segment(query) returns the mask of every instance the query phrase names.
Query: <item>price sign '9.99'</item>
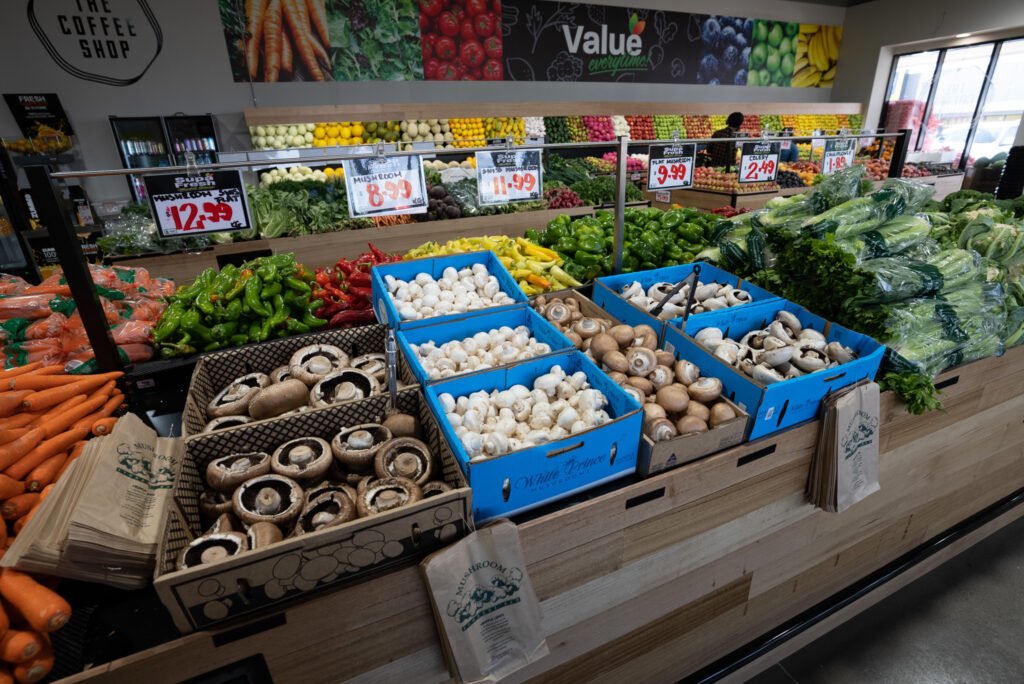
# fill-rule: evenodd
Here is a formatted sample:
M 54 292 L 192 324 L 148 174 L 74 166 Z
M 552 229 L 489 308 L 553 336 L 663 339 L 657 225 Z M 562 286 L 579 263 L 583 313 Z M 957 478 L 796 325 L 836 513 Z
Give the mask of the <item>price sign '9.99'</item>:
M 248 230 L 250 225 L 243 183 L 239 171 L 218 171 L 189 174 L 164 174 L 144 177 L 147 195 L 161 236 L 167 238 L 179 237 L 209 233 Z
M 503 151 L 488 151 L 476 153 L 477 169 L 478 201 L 482 205 L 495 205 L 513 202 L 540 200 L 543 196 L 542 181 L 541 150 L 505 150 Z
M 829 175 L 848 167 L 853 164 L 855 144 L 852 138 L 834 138 L 825 141 L 822 165 L 822 175 Z
M 743 142 L 741 149 L 741 158 L 738 173 L 738 183 L 773 182 L 777 177 L 780 149 L 780 142 Z
M 651 146 L 649 150 L 648 190 L 659 190 L 691 187 L 695 152 L 695 145 L 691 143 L 666 146 Z
M 397 156 L 347 160 L 343 161 L 350 216 L 354 218 L 362 217 L 425 213 L 427 209 L 426 191 L 422 163 L 419 156 Z

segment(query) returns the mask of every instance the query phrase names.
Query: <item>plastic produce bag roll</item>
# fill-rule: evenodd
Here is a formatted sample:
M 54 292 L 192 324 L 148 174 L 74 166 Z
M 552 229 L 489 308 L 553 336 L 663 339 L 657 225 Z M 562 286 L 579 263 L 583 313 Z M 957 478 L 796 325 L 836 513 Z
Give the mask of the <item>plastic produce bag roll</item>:
M 540 607 L 528 575 L 516 525 L 507 520 L 499 520 L 425 559 L 420 566 L 427 584 L 446 657 L 462 681 L 474 684 L 496 682 L 549 654 L 542 628 Z

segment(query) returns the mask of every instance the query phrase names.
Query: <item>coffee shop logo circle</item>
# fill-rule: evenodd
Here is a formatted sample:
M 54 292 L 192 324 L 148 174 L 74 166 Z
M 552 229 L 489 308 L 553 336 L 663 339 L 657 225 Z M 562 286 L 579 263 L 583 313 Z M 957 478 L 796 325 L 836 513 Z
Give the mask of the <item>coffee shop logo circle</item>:
M 163 41 L 162 30 L 146 0 L 29 0 L 27 7 L 29 25 L 48 53 L 62 69 L 76 78 L 112 86 L 128 86 L 142 78 L 160 53 Z

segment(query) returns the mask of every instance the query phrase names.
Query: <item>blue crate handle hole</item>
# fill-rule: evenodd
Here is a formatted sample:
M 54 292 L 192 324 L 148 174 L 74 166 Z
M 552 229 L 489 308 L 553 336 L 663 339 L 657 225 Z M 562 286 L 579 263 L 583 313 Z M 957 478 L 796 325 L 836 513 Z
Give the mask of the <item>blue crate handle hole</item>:
M 581 441 L 576 444 L 564 447 L 547 453 L 546 456 L 548 458 L 553 458 L 575 450 L 583 446 L 585 442 Z

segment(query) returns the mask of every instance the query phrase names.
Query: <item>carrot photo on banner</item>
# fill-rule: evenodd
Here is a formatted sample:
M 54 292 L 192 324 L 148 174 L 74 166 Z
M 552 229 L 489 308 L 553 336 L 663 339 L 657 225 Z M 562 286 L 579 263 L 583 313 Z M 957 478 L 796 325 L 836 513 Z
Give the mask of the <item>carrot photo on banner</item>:
M 220 13 L 235 82 L 418 80 L 423 78 L 423 66 L 420 51 L 420 13 L 416 0 L 219 0 Z

